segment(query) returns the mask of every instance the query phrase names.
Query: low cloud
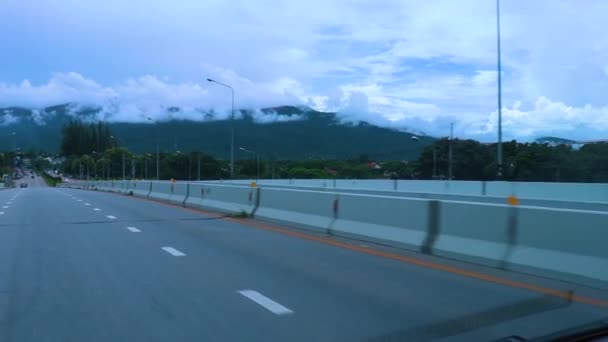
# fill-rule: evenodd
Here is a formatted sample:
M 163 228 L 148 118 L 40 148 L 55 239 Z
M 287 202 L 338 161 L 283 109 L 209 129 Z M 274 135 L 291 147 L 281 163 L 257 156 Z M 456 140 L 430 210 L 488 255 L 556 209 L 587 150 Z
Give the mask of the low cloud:
M 280 78 L 272 82 L 254 82 L 230 70 L 206 66 L 208 74 L 223 83 L 231 84 L 236 90 L 236 108 L 248 110 L 255 122 L 264 123 L 304 119 L 301 115 L 285 116 L 259 109 L 284 105 L 307 105 L 316 110 L 335 112 L 343 122 L 365 121 L 375 125 L 437 136 L 448 136 L 450 122 L 455 122 L 455 136 L 462 138 L 472 138 L 488 141 L 496 141 L 497 123 L 496 111 L 488 108 L 494 107 L 494 99 L 488 97 L 496 80 L 496 72 L 484 70 L 478 71 L 468 77 L 445 77 L 431 81 L 388 87 L 376 83 L 346 85 L 331 89 L 326 93 L 314 93 L 307 91 L 297 80 Z M 130 79 L 112 86 L 103 85 L 78 73 L 55 73 L 46 83 L 35 85 L 26 80 L 16 84 L 0 84 L 0 108 L 14 106 L 32 109 L 32 119 L 41 126 L 53 112 L 42 110 L 47 107 L 70 102 L 69 113 L 73 115 L 92 109 L 98 119 L 111 122 L 145 122 L 178 119 L 196 120 L 221 120 L 229 117 L 231 110 L 231 95 L 229 89 L 214 83 L 175 82 L 150 75 Z M 608 129 L 608 107 L 585 105 L 577 107 L 545 97 L 539 97 L 533 101 L 515 101 L 503 108 L 503 130 L 505 139 L 531 140 L 542 135 L 553 135 L 576 139 L 591 139 L 606 138 L 605 133 Z M 0 124 L 4 126 L 12 124 L 18 120 L 10 110 L 4 110 Z M 469 102 L 467 108 L 456 111 L 448 104 L 461 96 Z M 423 101 L 424 97 L 435 101 Z

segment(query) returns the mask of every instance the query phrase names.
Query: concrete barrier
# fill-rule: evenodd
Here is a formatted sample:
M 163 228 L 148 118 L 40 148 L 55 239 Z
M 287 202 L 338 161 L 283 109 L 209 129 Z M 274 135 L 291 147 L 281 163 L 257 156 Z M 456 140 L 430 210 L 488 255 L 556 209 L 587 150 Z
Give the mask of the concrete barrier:
M 132 181 L 130 185 L 129 191 L 131 191 L 132 192 L 134 196 L 145 197 L 149 196 L 150 190 L 150 186 L 151 182 L 149 181 Z
M 331 227 L 331 233 L 336 235 L 359 238 L 386 243 L 402 247 L 420 249 L 426 236 L 429 225 L 428 213 L 431 201 L 418 199 L 350 194 L 339 194 L 337 218 Z
M 311 190 L 315 188 L 329 189 L 333 188 L 338 189 L 387 191 L 435 193 L 458 195 L 492 196 L 503 198 L 512 195 L 527 199 L 533 199 L 556 200 L 574 202 L 599 202 L 608 203 L 608 184 L 602 183 L 564 183 L 530 182 L 480 181 L 451 181 L 429 180 L 390 180 L 386 179 L 376 180 L 336 179 L 291 179 L 275 180 L 263 179 L 256 182 L 261 186 L 286 186 L 307 187 Z M 250 180 L 226 180 L 222 184 L 249 184 Z
M 608 213 L 601 212 L 555 209 L 544 209 L 521 207 L 518 211 L 518 220 L 517 241 L 507 260 L 512 265 L 524 265 L 550 271 L 564 276 L 569 280 L 587 283 L 585 279 L 597 279 L 608 283 L 608 249 L 605 244 L 608 239 Z
M 150 198 L 165 201 L 170 201 L 172 194 L 173 183 L 168 182 L 152 182 L 151 190 L 148 196 Z
M 250 215 L 255 208 L 257 189 L 244 186 L 222 185 L 208 184 L 191 184 L 188 198 L 186 200 L 184 205 L 202 209 L 214 210 L 226 213 L 239 213 L 244 212 Z
M 400 197 L 426 199 L 457 201 L 463 201 L 480 203 L 503 204 L 507 204 L 507 200 L 510 195 L 511 191 L 506 191 L 503 193 L 508 194 L 501 197 L 495 196 L 467 195 L 439 193 L 417 192 L 408 192 L 388 190 L 388 191 L 361 189 L 341 189 L 314 187 L 279 185 L 263 185 L 259 188 L 266 189 L 303 190 L 312 191 L 319 191 L 335 193 L 363 194 L 367 195 Z M 582 202 L 558 200 L 537 199 L 519 198 L 521 206 L 532 206 L 556 208 L 604 211 L 608 211 L 608 202 Z
M 173 183 L 172 186 L 171 191 L 172 189 L 171 195 L 169 198 L 169 202 L 175 204 L 184 205 L 185 202 L 188 196 L 189 184 L 187 183 Z
M 256 211 L 255 217 L 270 221 L 277 222 L 292 226 L 327 232 L 335 220 L 334 208 L 338 195 L 330 193 L 301 190 L 285 191 L 286 190 L 265 188 L 260 190 L 259 207 Z
M 505 205 L 484 204 L 454 201 L 441 201 L 438 215 L 440 223 L 439 237 L 433 247 L 433 254 L 462 258 L 473 261 L 482 261 L 496 266 L 505 256 L 507 245 L 507 227 L 510 207 Z
M 398 196 L 382 196 L 348 192 L 298 190 L 275 187 L 252 188 L 247 186 L 200 183 L 195 184 L 162 182 L 152 182 L 149 197 L 186 206 L 223 212 L 255 214 L 255 218 L 301 228 L 390 245 L 492 266 L 525 271 L 583 284 L 608 288 L 608 249 L 604 246 L 608 236 L 608 212 L 600 211 L 548 208 L 437 199 L 437 194 L 427 194 L 428 198 L 413 198 Z M 501 185 L 503 194 L 511 192 L 512 183 L 489 185 L 488 192 L 497 191 Z M 129 188 L 129 183 L 120 181 L 112 184 L 120 189 Z M 133 193 L 143 184 L 148 182 L 132 182 Z M 479 198 L 473 195 L 451 195 L 457 198 Z

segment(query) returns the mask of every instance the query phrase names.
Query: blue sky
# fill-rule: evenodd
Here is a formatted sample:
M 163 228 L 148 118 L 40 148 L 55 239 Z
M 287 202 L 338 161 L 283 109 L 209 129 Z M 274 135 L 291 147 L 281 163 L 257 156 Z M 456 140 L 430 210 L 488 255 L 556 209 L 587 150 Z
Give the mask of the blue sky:
M 67 102 L 102 106 L 107 120 L 138 121 L 150 116 L 160 120 L 168 118 L 165 108 L 175 105 L 185 109 L 183 117 L 199 119 L 198 109 L 212 109 L 225 113 L 228 105 L 226 90 L 203 81 L 207 76 L 235 86 L 238 107 L 254 109 L 283 104 L 307 105 L 320 110 L 337 111 L 347 120 L 365 120 L 387 126 L 416 129 L 434 135 L 448 135 L 449 122 L 455 122 L 456 136 L 489 141 L 496 140 L 496 83 L 495 0 L 378 1 L 314 0 L 305 1 L 235 0 L 128 1 L 4 0 L 0 10 L 1 28 L 0 107 L 16 105 L 37 108 Z M 547 134 L 577 139 L 608 138 L 608 34 L 603 16 L 608 10 L 608 2 L 601 0 L 502 0 L 504 115 L 504 137 L 528 140 Z

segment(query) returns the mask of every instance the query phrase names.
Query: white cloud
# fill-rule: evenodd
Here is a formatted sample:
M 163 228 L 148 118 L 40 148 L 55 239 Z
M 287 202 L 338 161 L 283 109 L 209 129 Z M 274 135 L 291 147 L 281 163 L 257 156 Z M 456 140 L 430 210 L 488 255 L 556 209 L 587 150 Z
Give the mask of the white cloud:
M 236 90 L 236 103 L 239 108 L 253 108 L 289 104 L 306 104 L 318 109 L 338 111 L 345 117 L 396 126 L 414 126 L 431 134 L 444 135 L 447 120 L 455 120 L 459 136 L 490 138 L 495 135 L 494 113 L 496 106 L 496 59 L 495 2 L 485 0 L 383 1 L 316 0 L 304 1 L 262 1 L 236 0 L 232 2 L 184 0 L 175 5 L 159 0 L 149 0 L 143 8 L 140 3 L 118 0 L 99 2 L 77 2 L 61 0 L 38 0 L 35 5 L 28 1 L 6 0 L 0 10 L 7 31 L 0 38 L 3 48 L 24 53 L 6 55 L 0 74 L 13 75 L 11 82 L 0 83 L 0 105 L 20 105 L 36 107 L 70 101 L 103 105 L 108 118 L 115 120 L 140 120 L 148 116 L 159 119 L 173 116 L 198 118 L 201 110 L 213 109 L 221 116 L 229 112 L 229 90 L 206 82 L 203 78 L 210 77 L 231 84 Z M 599 134 L 608 94 L 608 36 L 603 24 L 608 2 L 601 0 L 569 1 L 541 0 L 535 1 L 515 0 L 502 2 L 503 77 L 505 114 L 505 133 L 527 137 L 564 127 L 559 131 L 570 136 Z M 51 71 L 67 69 L 81 73 L 59 73 L 43 81 Z M 30 74 L 31 64 L 47 72 L 44 76 Z M 166 109 L 173 105 L 184 109 L 168 115 Z M 39 46 L 53 46 L 42 55 Z M 17 41 L 2 37 L 24 37 Z
M 521 138 L 528 139 L 542 135 L 564 135 L 581 140 L 605 138 L 605 133 L 608 129 L 608 106 L 598 107 L 587 105 L 580 107 L 573 107 L 558 101 L 553 101 L 544 97 L 539 97 L 528 110 L 524 109 L 522 102 L 516 102 L 509 108 L 504 108 L 502 112 L 503 118 L 503 130 L 507 138 Z M 480 127 L 476 133 L 482 135 L 496 131 L 498 121 L 496 111 L 488 116 L 484 127 Z

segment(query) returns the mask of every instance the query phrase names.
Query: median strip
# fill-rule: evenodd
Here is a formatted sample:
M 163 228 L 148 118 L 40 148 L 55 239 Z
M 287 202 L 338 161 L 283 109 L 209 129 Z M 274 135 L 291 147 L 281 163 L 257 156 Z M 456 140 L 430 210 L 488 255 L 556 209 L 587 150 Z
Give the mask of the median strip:
M 279 315 L 292 314 L 293 311 L 254 290 L 239 290 L 238 293 L 260 305 L 274 314 Z

